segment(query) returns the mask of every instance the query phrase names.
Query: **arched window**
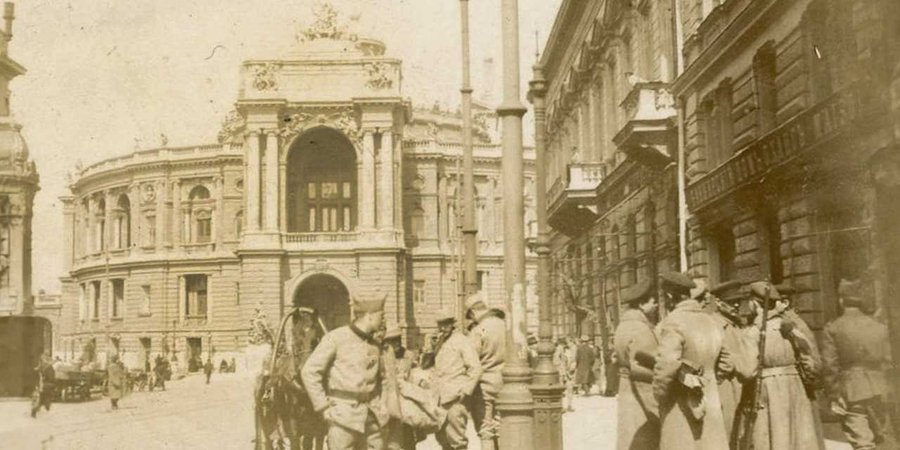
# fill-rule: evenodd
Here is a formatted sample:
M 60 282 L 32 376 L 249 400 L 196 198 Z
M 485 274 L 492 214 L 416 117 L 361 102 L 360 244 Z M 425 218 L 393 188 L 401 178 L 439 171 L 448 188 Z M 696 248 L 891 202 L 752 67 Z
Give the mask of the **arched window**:
M 316 128 L 305 133 L 292 145 L 287 161 L 287 197 L 288 231 L 293 232 L 324 232 L 351 231 L 356 227 L 357 217 L 357 185 L 356 155 L 352 143 L 340 132 L 327 128 Z
M 212 234 L 212 215 L 213 201 L 207 188 L 201 185 L 197 185 L 190 191 L 188 201 L 188 216 L 190 221 L 189 232 L 190 242 L 199 243 L 205 243 L 210 242 Z
M 131 246 L 131 206 L 129 198 L 126 194 L 122 194 L 118 197 L 115 212 L 115 237 L 114 241 L 116 248 L 123 249 Z
M 106 248 L 106 243 L 105 239 L 106 229 L 106 219 L 105 221 L 106 207 L 105 201 L 101 196 L 97 201 L 95 213 L 96 218 L 94 248 L 95 252 L 103 252 Z

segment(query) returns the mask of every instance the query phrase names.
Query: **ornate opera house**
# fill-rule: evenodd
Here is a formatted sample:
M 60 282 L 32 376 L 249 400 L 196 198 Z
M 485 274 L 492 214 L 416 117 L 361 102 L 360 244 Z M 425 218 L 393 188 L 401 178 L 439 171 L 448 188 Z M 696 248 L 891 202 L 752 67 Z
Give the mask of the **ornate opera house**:
M 64 320 L 57 354 L 76 359 L 90 341 L 100 352 L 119 351 L 129 366 L 141 365 L 147 356 L 165 353 L 184 361 L 212 354 L 214 359 L 233 356 L 249 343 L 251 323 L 264 316 L 272 326 L 294 305 L 314 306 L 329 329 L 349 322 L 351 297 L 387 295 L 386 322 L 401 329 L 411 346 L 418 346 L 423 334 L 434 328 L 434 314 L 444 306 L 456 304 L 461 284 L 460 238 L 461 121 L 457 114 L 434 108 L 416 109 L 402 95 L 401 61 L 386 55 L 384 43 L 350 34 L 336 24 L 334 11 L 326 7 L 318 11 L 316 22 L 299 35 L 293 51 L 280 60 L 245 60 L 235 110 L 224 120 L 218 143 L 189 147 L 166 147 L 139 151 L 84 167 L 71 182 L 71 194 L 64 197 L 66 275 L 63 279 Z M 476 133 L 475 164 L 479 250 L 478 283 L 490 303 L 503 303 L 501 152 L 493 138 L 496 121 L 491 110 L 481 106 L 475 110 Z M 526 229 L 534 229 L 532 154 L 527 150 Z M 532 286 L 528 287 L 529 310 L 536 304 Z

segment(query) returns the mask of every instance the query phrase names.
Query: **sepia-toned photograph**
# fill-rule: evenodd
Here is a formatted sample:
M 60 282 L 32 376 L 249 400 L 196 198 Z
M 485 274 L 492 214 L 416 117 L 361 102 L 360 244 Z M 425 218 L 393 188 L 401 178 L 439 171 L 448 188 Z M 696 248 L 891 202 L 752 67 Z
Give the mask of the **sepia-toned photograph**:
M 425 450 L 900 450 L 900 2 L 894 0 L 189 0 L 0 0 L 0 449 Z

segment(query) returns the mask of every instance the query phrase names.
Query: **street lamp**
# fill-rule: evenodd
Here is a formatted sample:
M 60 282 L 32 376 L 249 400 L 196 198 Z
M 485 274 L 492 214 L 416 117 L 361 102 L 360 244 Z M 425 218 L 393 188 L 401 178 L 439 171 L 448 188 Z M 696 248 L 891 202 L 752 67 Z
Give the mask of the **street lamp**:
M 525 345 L 526 324 L 525 317 L 525 265 L 523 148 L 522 141 L 522 117 L 527 110 L 520 100 L 519 61 L 518 0 L 501 0 L 501 16 L 503 72 L 503 101 L 496 111 L 502 122 L 502 155 L 504 227 L 504 283 L 509 320 L 507 324 L 506 357 L 502 373 L 503 386 L 498 396 L 497 407 L 501 417 L 499 446 L 501 450 L 532 450 L 534 446 L 533 432 L 534 406 L 529 384 L 531 380 L 531 369 L 518 350 Z
M 475 218 L 475 199 L 472 124 L 472 89 L 470 84 L 469 25 L 469 19 L 468 0 L 460 0 L 462 48 L 462 76 L 461 97 L 463 164 L 463 203 L 464 213 L 462 230 L 464 249 L 464 288 L 457 311 L 458 319 L 462 324 L 465 298 L 475 294 L 477 290 L 477 228 Z

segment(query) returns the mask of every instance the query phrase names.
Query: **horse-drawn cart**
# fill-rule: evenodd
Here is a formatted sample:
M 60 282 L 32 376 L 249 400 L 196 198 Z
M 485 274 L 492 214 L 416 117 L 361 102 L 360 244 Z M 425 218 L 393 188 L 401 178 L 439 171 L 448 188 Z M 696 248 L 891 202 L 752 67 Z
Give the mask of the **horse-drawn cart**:
M 62 401 L 86 400 L 91 398 L 91 392 L 95 382 L 95 375 L 93 371 L 82 371 L 81 367 L 75 366 L 64 365 L 58 367 L 55 373 L 55 381 L 58 398 Z

